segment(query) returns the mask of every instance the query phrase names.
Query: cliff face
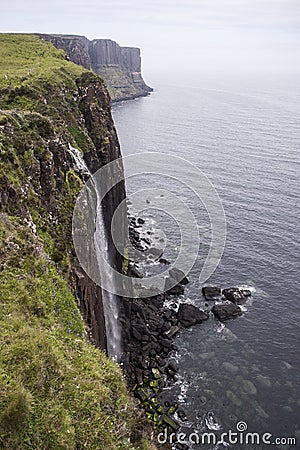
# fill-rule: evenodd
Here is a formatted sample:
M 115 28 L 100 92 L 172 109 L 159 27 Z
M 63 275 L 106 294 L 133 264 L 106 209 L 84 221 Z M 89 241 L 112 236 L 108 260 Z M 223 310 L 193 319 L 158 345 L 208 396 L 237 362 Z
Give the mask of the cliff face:
M 120 47 L 116 42 L 106 39 L 97 39 L 90 42 L 86 37 L 80 36 L 56 35 L 39 35 L 39 37 L 46 41 L 50 41 L 56 48 L 64 50 L 71 61 L 93 71 L 102 76 L 106 83 L 113 101 L 125 100 L 148 95 L 153 89 L 146 85 L 141 74 L 141 57 L 139 48 L 125 47 Z
M 79 312 L 78 305 L 89 327 L 88 331 L 98 346 L 105 348 L 105 334 L 101 289 L 92 282 L 79 266 L 72 245 L 72 217 L 75 201 L 86 177 L 76 165 L 69 146 L 78 149 L 91 172 L 121 155 L 110 111 L 110 98 L 103 82 L 97 75 L 67 61 L 64 53 L 34 36 L 26 35 L 0 35 L 0 243 L 1 309 L 0 318 L 1 336 L 0 359 L 0 448 L 7 449 L 37 448 L 42 449 L 70 448 L 140 448 L 151 449 L 139 432 L 141 419 L 127 391 L 120 369 L 101 352 L 87 341 L 86 327 Z M 119 184 L 106 200 L 105 212 L 108 217 L 125 196 L 124 184 Z M 116 265 L 119 269 L 123 261 L 111 250 Z
M 34 81 L 34 69 L 26 81 L 12 89 L 2 88 L 1 107 L 5 111 L 8 107 L 14 111 L 4 115 L 6 122 L 3 129 L 2 144 L 5 149 L 1 159 L 3 169 L 0 180 L 1 192 L 1 209 L 11 215 L 16 215 L 29 222 L 33 222 L 41 234 L 47 233 L 52 241 L 47 251 L 51 259 L 64 269 L 67 265 L 69 279 L 77 296 L 84 317 L 90 328 L 91 335 L 97 346 L 104 349 L 106 345 L 105 327 L 102 304 L 101 289 L 92 282 L 81 269 L 72 247 L 72 214 L 75 200 L 84 180 L 84 175 L 76 169 L 73 157 L 68 150 L 70 144 L 81 151 L 89 170 L 93 173 L 103 165 L 121 156 L 118 141 L 110 112 L 110 99 L 102 80 L 91 72 L 83 72 L 75 79 L 62 87 L 48 80 L 40 81 L 43 86 L 39 91 Z M 109 193 L 104 201 L 107 223 L 110 223 L 113 212 L 125 195 L 124 185 L 119 185 Z M 119 270 L 122 266 L 122 260 L 111 246 L 112 258 Z M 7 169 L 11 167 L 20 172 L 16 180 L 8 179 Z

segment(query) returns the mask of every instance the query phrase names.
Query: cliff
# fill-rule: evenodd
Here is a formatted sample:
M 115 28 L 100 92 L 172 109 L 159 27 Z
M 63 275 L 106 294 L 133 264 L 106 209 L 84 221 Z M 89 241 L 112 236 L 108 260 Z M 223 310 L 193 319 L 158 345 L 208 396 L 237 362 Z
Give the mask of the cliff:
M 112 99 L 112 101 L 120 101 L 148 95 L 153 89 L 146 85 L 143 79 L 141 71 L 141 57 L 139 48 L 125 47 L 121 47 L 114 41 L 107 39 L 97 39 L 90 42 L 85 36 L 53 35 L 40 34 L 37 36 L 46 41 L 50 41 L 56 48 L 64 50 L 71 61 L 93 71 L 102 76 L 106 83 Z
M 69 148 L 77 148 L 91 172 L 121 155 L 109 107 L 110 98 L 102 79 L 95 74 L 66 60 L 64 52 L 54 48 L 52 44 L 30 35 L 0 35 L 0 221 L 1 325 L 0 378 L 0 447 L 6 449 L 41 449 L 74 448 L 121 449 L 153 448 L 143 433 L 143 420 L 127 392 L 121 371 L 104 353 L 91 344 L 91 339 L 99 348 L 105 348 L 106 342 L 101 289 L 90 280 L 80 267 L 73 249 L 71 231 L 72 214 L 77 196 L 85 180 L 85 175 L 76 164 Z M 108 222 L 126 192 L 122 182 L 107 196 L 104 210 Z M 138 64 L 138 58 L 124 51 L 129 65 Z M 118 269 L 122 267 L 122 260 L 112 248 L 112 256 Z M 84 48 L 90 43 L 80 40 L 81 50 L 76 54 L 84 59 Z

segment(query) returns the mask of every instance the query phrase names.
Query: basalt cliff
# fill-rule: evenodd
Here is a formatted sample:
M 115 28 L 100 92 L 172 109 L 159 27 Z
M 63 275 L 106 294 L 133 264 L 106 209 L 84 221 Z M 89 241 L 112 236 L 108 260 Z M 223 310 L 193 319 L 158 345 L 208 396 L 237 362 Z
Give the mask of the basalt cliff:
M 207 314 L 191 309 L 191 305 L 182 306 L 178 311 L 165 308 L 166 296 L 182 294 L 187 281 L 181 271 L 169 270 L 170 278 L 177 281 L 164 292 L 149 298 L 118 298 L 119 308 L 115 321 L 121 330 L 122 354 L 120 367 L 106 355 L 109 345 L 106 292 L 87 275 L 79 262 L 73 245 L 72 220 L 76 201 L 86 181 L 99 169 L 117 159 L 118 180 L 124 180 L 120 148 L 110 109 L 111 98 L 102 77 L 83 67 L 84 60 L 78 60 L 79 65 L 67 60 L 65 52 L 36 35 L 2 34 L 0 40 L 0 252 L 1 301 L 0 322 L 1 331 L 0 352 L 0 447 L 6 450 L 23 449 L 55 450 L 59 448 L 107 450 L 140 450 L 171 449 L 168 444 L 159 446 L 154 431 L 167 429 L 171 433 L 179 429 L 177 417 L 186 417 L 171 397 L 166 401 L 159 395 L 164 386 L 176 378 L 177 364 L 168 358 L 174 347 L 172 339 L 181 328 L 207 320 Z M 103 232 L 95 239 L 96 220 L 87 224 L 93 238 L 84 240 L 88 252 L 97 238 L 101 241 L 98 251 L 109 252 L 110 262 L 117 272 L 139 278 L 142 274 L 126 256 L 126 248 L 116 250 L 109 228 L 114 214 L 126 197 L 124 181 L 120 181 L 106 195 L 101 203 Z M 128 229 L 131 242 L 138 249 L 144 249 L 139 231 L 144 219 L 126 216 L 117 236 L 122 243 Z M 126 58 L 131 68 L 140 69 L 138 53 L 124 51 L 122 58 Z M 88 55 L 83 52 L 75 52 L 77 56 Z M 160 264 L 168 264 L 167 260 L 161 259 Z M 89 235 L 83 227 L 83 236 Z M 178 444 L 178 450 L 187 448 Z
M 46 41 L 50 41 L 56 48 L 64 50 L 71 61 L 86 68 L 93 71 L 102 76 L 106 83 L 113 102 L 116 101 L 126 100 L 148 95 L 153 89 L 146 85 L 143 79 L 141 71 L 141 57 L 139 48 L 127 47 L 122 47 L 112 40 L 106 39 L 97 39 L 90 41 L 85 36 L 39 34 L 39 37 Z
M 120 368 L 105 355 L 106 338 L 101 288 L 89 279 L 78 263 L 72 241 L 72 216 L 76 199 L 85 181 L 85 174 L 76 162 L 76 155 L 81 157 L 91 173 L 120 156 L 120 149 L 110 110 L 110 97 L 103 81 L 98 75 L 66 60 L 65 53 L 34 35 L 1 35 L 0 39 L 0 252 L 1 300 L 0 323 L 1 330 L 0 361 L 0 447 L 4 449 L 108 449 L 156 449 L 150 442 L 145 420 L 127 390 Z M 110 221 L 114 211 L 125 196 L 124 183 L 119 183 L 104 199 L 103 210 L 106 221 Z M 139 53 L 123 50 L 122 58 L 128 58 L 128 65 L 139 73 Z M 100 63 L 99 53 L 74 53 L 89 59 L 77 61 L 88 67 Z M 115 268 L 122 270 L 123 258 L 110 246 Z

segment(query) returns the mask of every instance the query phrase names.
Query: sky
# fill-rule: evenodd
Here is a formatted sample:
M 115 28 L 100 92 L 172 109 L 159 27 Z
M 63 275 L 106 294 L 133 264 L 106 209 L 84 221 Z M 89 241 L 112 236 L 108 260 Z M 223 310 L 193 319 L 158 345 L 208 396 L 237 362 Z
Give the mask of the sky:
M 153 73 L 217 71 L 291 73 L 300 73 L 300 0 L 294 0 L 115 0 L 53 0 L 49 1 L 25 0 L 1 0 L 0 19 L 0 32 L 30 32 L 75 34 L 84 35 L 90 39 L 101 38 L 109 38 L 125 46 L 135 46 L 141 48 L 144 73 Z

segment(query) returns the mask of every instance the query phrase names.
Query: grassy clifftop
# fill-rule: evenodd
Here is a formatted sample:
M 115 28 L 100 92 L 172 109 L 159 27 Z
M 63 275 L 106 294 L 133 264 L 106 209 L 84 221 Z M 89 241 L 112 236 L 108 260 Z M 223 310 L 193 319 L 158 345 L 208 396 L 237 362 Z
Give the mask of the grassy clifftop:
M 0 34 L 0 87 L 5 87 L 9 86 L 14 87 L 34 84 L 34 80 L 38 79 L 43 80 L 60 81 L 63 75 L 63 69 L 66 74 L 79 76 L 82 72 L 83 68 L 74 64 L 71 64 L 66 60 L 64 51 L 55 49 L 54 46 L 41 40 L 34 36 L 26 34 L 25 35 L 17 34 Z
M 44 450 L 57 449 L 153 449 L 148 439 L 139 430 L 143 429 L 143 420 L 128 393 L 120 369 L 99 350 L 88 342 L 86 328 L 79 311 L 72 278 L 74 259 L 71 236 L 71 221 L 74 202 L 83 182 L 68 151 L 69 143 L 79 149 L 94 170 L 106 160 L 118 153 L 117 140 L 108 108 L 109 98 L 100 78 L 78 66 L 66 61 L 62 52 L 33 36 L 25 35 L 0 35 L 0 274 L 1 280 L 0 301 L 0 448 L 9 450 L 38 449 Z

